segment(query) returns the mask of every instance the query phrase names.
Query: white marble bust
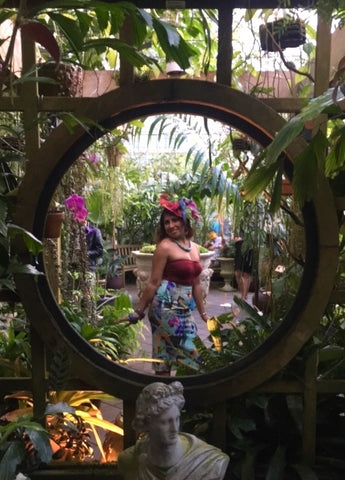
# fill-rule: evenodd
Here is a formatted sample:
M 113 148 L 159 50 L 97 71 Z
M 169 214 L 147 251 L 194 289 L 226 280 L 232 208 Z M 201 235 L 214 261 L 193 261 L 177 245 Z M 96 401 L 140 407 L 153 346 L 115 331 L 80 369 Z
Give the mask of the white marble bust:
M 179 432 L 180 422 L 180 412 L 184 404 L 183 387 L 180 382 L 176 381 L 169 384 L 155 382 L 145 387 L 137 399 L 136 408 L 136 415 L 132 425 L 138 433 L 143 434 L 136 444 L 120 453 L 118 460 L 119 470 L 125 480 L 223 480 L 229 461 L 229 457 L 219 449 L 202 441 L 193 435 Z

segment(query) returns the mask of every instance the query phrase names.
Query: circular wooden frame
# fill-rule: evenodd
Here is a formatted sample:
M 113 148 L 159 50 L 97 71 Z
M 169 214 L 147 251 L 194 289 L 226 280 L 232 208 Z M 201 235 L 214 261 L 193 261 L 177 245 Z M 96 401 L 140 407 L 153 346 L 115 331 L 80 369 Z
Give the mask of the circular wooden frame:
M 306 264 L 300 286 L 291 309 L 280 325 L 263 343 L 247 356 L 239 361 L 210 373 L 180 378 L 184 385 L 186 399 L 194 405 L 211 403 L 244 393 L 266 381 L 287 364 L 310 337 L 317 327 L 328 301 L 337 267 L 338 241 L 337 219 L 333 198 L 326 180 L 320 176 L 319 183 L 320 187 L 313 201 L 304 206 L 303 213 L 306 230 Z M 90 99 L 86 108 L 81 108 L 76 113 L 93 120 L 104 127 L 113 128 L 134 119 L 157 114 L 178 112 L 206 116 L 233 126 L 250 136 L 257 142 L 264 146 L 270 143 L 276 132 L 284 125 L 284 121 L 277 113 L 255 98 L 221 85 L 193 80 L 158 80 L 120 88 L 99 98 Z M 158 379 L 152 375 L 142 374 L 112 363 L 100 354 L 73 329 L 64 317 L 51 292 L 45 276 L 36 278 L 28 275 L 22 275 L 17 277 L 17 286 L 29 319 L 41 336 L 48 348 L 53 349 L 63 342 L 70 352 L 75 375 L 90 387 L 105 391 L 124 399 L 134 399 L 145 385 Z M 60 125 L 44 143 L 37 157 L 30 160 L 25 177 L 19 189 L 16 223 L 34 233 L 40 239 L 43 235 L 45 216 L 55 189 L 64 174 L 80 154 L 105 132 L 95 126 L 88 132 L 79 127 L 72 133 L 68 132 L 64 125 Z M 305 145 L 303 139 L 296 139 L 286 151 L 285 172 L 291 177 L 293 169 L 293 159 Z

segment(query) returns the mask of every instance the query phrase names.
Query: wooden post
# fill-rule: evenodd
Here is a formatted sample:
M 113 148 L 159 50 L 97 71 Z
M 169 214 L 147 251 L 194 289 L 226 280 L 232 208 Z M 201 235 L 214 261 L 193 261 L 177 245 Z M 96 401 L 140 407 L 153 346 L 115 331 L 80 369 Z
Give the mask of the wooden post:
M 316 430 L 316 417 L 317 395 L 317 379 L 318 357 L 318 352 L 314 352 L 307 360 L 305 374 L 304 402 L 303 417 L 303 428 L 302 451 L 303 462 L 309 465 L 313 465 L 315 461 Z
M 44 414 L 46 406 L 46 363 L 45 348 L 44 344 L 36 330 L 31 326 L 30 339 L 31 343 L 32 377 L 33 410 L 33 417 L 45 427 L 45 421 Z
M 120 76 L 119 80 L 120 86 L 130 85 L 134 83 L 134 67 L 127 61 L 120 56 Z M 127 17 L 125 20 L 120 32 L 120 39 L 126 42 L 130 45 L 134 44 L 133 43 L 133 24 L 131 20 Z
M 136 433 L 133 429 L 131 424 L 135 414 L 135 401 L 129 400 L 123 400 L 123 417 L 124 439 L 124 449 L 128 448 L 136 443 Z
M 226 414 L 227 416 L 226 402 L 222 402 L 213 406 L 213 417 L 211 435 L 211 441 L 213 445 L 219 448 L 224 451 L 226 450 Z
M 25 141 L 25 152 L 29 162 L 36 155 L 40 145 L 40 139 L 38 123 L 38 109 L 37 94 L 38 90 L 36 82 L 24 82 L 22 85 L 22 89 L 21 102 L 23 106 L 23 117 Z M 22 48 L 22 75 L 34 69 L 36 64 L 35 43 L 30 39 L 22 34 L 21 42 Z
M 219 20 L 218 25 L 218 45 L 217 68 L 217 83 L 223 84 L 229 86 L 231 85 L 232 77 L 232 55 L 233 51 L 232 46 L 232 31 L 233 11 L 231 6 L 227 5 L 219 8 L 218 13 Z

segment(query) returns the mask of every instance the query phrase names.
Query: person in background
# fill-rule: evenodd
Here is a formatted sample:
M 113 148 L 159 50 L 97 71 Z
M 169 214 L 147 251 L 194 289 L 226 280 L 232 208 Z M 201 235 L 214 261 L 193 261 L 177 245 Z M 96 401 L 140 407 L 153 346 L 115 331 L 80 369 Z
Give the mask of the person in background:
M 101 231 L 96 227 L 91 227 L 86 220 L 85 225 L 86 241 L 87 249 L 89 264 L 89 272 L 95 273 L 97 268 L 98 260 L 102 257 L 103 253 L 103 241 Z
M 211 230 L 213 231 L 218 235 L 216 236 L 220 236 L 221 234 L 221 226 L 219 221 L 218 220 L 213 222 L 212 221 Z
M 145 310 L 149 307 L 148 315 L 152 332 L 152 357 L 158 361 L 153 363 L 153 367 L 158 375 L 170 376 L 172 364 L 182 363 L 196 370 L 201 359 L 194 343 L 194 339 L 197 335 L 197 327 L 191 316 L 194 301 L 202 321 L 207 322 L 209 317 L 205 310 L 200 279 L 202 268 L 200 262 L 200 254 L 198 245 L 191 240 L 194 234 L 190 219 L 198 220 L 199 216 L 195 203 L 185 198 L 177 199 L 170 199 L 167 194 L 162 194 L 159 201 L 163 209 L 160 217 L 157 234 L 157 246 L 153 256 L 152 271 L 146 287 L 140 299 L 139 306 L 134 312 L 116 321 L 115 323 L 125 322 L 136 323 L 145 316 Z
M 236 283 L 237 281 L 238 290 L 242 299 L 247 300 L 249 290 L 252 279 L 253 261 L 253 251 L 254 250 L 250 249 L 245 252 L 242 252 L 243 238 L 240 236 L 232 238 L 235 244 L 235 259 L 234 264 Z
M 204 247 L 211 251 L 215 252 L 212 258 L 213 261 L 216 260 L 219 255 L 224 243 L 221 236 L 217 234 L 216 230 L 212 230 L 207 234 L 208 238 L 209 239 L 205 242 Z

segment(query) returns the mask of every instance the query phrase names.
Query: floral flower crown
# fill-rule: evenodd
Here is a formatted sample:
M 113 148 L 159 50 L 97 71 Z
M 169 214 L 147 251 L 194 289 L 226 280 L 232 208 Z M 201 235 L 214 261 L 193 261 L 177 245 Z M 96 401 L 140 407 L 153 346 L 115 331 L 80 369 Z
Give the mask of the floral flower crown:
M 184 222 L 188 219 L 192 218 L 197 221 L 199 220 L 200 216 L 195 203 L 189 199 L 183 198 L 178 199 L 176 196 L 172 197 L 166 193 L 161 195 L 159 202 L 162 207 L 177 216 L 183 218 Z

